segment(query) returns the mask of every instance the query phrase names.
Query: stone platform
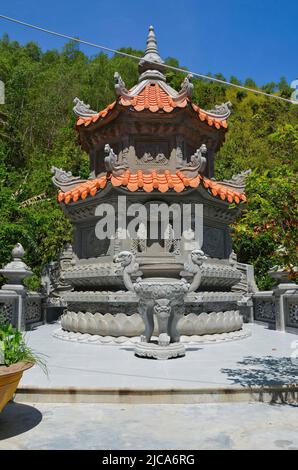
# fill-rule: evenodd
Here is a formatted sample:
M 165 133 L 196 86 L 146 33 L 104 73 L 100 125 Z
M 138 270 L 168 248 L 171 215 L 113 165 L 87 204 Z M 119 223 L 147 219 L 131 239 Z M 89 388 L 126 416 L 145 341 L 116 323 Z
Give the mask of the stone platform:
M 264 326 L 252 324 L 245 325 L 245 329 L 251 330 L 251 336 L 237 341 L 209 344 L 185 344 L 186 356 L 168 361 L 145 360 L 134 356 L 134 344 L 113 345 L 83 344 L 65 341 L 53 337 L 53 333 L 60 325 L 54 324 L 41 326 L 25 335 L 29 344 L 36 352 L 44 355 L 48 365 L 49 373 L 48 377 L 36 366 L 24 374 L 16 400 L 26 402 L 61 402 L 142 403 L 193 403 L 221 401 L 249 401 L 251 397 L 258 400 L 270 401 L 274 399 L 298 400 L 298 358 L 291 357 L 298 345 L 297 335 L 269 330 Z

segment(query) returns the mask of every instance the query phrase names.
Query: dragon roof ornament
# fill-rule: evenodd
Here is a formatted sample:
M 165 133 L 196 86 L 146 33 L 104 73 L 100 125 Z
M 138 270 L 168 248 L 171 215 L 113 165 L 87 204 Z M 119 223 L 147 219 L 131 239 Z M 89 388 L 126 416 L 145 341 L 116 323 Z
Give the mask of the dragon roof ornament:
M 90 105 L 85 103 L 77 97 L 75 97 L 73 101 L 74 105 L 73 110 L 74 114 L 79 117 L 86 118 L 91 117 L 97 114 L 98 114 L 98 112 L 91 109 L 90 110 Z
M 122 78 L 118 72 L 115 72 L 114 74 L 114 78 L 115 86 L 114 84 L 116 95 L 118 96 L 122 96 L 125 98 L 130 99 L 132 96 L 129 91 L 128 91 L 124 82 Z
M 186 98 L 192 99 L 191 98 L 193 94 L 193 85 L 191 82 L 193 76 L 192 74 L 188 74 L 183 81 L 181 85 L 181 88 L 177 95 L 178 96 L 173 97 L 173 100 L 176 101 L 182 100 Z
M 63 191 L 67 191 L 86 181 L 87 180 L 83 180 L 78 176 L 73 176 L 71 171 L 66 172 L 63 169 L 52 166 L 51 171 L 51 172 L 54 176 L 52 178 L 54 185 Z
M 233 175 L 231 179 L 225 179 L 221 181 L 218 181 L 218 183 L 224 184 L 224 185 L 232 188 L 236 190 L 241 192 L 244 191 L 246 184 L 246 177 L 251 173 L 251 169 L 249 169 L 238 173 L 240 174 Z
M 213 109 L 205 111 L 207 112 L 209 116 L 215 117 L 219 117 L 222 119 L 226 119 L 230 116 L 231 112 L 232 103 L 229 101 L 225 102 L 227 103 L 223 103 L 219 105 L 215 105 Z

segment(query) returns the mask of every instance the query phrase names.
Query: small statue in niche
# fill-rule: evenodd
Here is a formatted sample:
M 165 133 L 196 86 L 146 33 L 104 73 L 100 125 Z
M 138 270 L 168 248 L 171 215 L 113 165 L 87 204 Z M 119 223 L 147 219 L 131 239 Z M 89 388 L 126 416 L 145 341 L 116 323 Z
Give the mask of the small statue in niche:
M 163 164 L 167 163 L 167 159 L 163 153 L 158 153 L 155 159 L 156 163 Z
M 141 162 L 147 163 L 153 161 L 154 159 L 150 152 L 145 152 L 141 160 L 143 161 Z
M 184 148 L 183 139 L 179 137 L 177 138 L 176 155 L 176 164 L 177 168 L 179 168 L 183 167 L 185 163 L 184 164 L 183 146 Z
M 165 164 L 167 163 L 167 159 L 165 155 L 162 153 L 158 153 L 154 158 L 150 152 L 145 152 L 141 160 L 142 163 L 151 163 L 149 162 L 160 164 Z

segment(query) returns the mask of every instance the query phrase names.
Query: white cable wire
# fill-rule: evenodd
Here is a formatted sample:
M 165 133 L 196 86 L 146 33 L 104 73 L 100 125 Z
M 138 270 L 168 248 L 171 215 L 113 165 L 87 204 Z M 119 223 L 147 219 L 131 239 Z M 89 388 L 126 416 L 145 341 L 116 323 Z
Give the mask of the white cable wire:
M 56 36 L 68 39 L 72 41 L 80 43 L 116 54 L 141 61 L 141 58 L 132 54 L 127 53 L 117 50 L 111 48 L 106 46 L 100 45 L 74 37 L 61 33 L 43 28 L 17 19 L 0 14 L 0 18 L 15 23 L 43 32 Z M 294 104 L 298 104 L 298 101 L 293 100 L 264 92 L 263 91 L 235 84 L 230 82 L 194 72 L 177 67 L 166 64 L 157 63 L 158 65 L 168 69 L 181 72 L 185 74 L 191 74 L 196 77 L 219 83 L 236 88 L 255 93 Z M 145 63 L 156 64 L 156 62 L 143 59 Z

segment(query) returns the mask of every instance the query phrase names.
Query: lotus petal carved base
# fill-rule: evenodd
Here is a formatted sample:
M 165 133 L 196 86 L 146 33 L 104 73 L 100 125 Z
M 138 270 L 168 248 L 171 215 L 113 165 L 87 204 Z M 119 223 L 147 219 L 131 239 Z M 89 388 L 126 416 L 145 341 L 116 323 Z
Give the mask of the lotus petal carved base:
M 106 314 L 85 312 L 72 312 L 68 311 L 61 316 L 61 325 L 64 330 L 71 332 L 79 332 L 84 334 L 104 336 L 121 337 L 133 337 L 141 335 L 144 330 L 144 323 L 140 315 L 136 313 L 129 315 L 122 313 L 114 315 L 108 313 Z M 234 331 L 240 330 L 243 324 L 242 316 L 240 315 L 238 310 L 229 310 L 231 311 L 195 314 L 191 313 L 184 316 L 180 319 L 177 328 L 180 334 L 189 336 L 194 335 L 200 335 L 226 333 Z M 154 335 L 158 334 L 157 324 L 155 319 Z
M 86 344 L 105 345 L 111 346 L 134 345 L 140 342 L 140 336 L 130 337 L 121 336 L 117 337 L 109 336 L 103 336 L 85 333 L 79 333 L 69 332 L 59 328 L 53 332 L 53 336 L 61 340 Z M 182 335 L 179 340 L 184 344 L 188 345 L 200 343 L 201 344 L 206 344 L 226 342 L 243 339 L 251 336 L 251 331 L 245 324 L 243 329 L 226 333 L 213 334 L 197 335 L 186 336 Z M 158 337 L 153 336 L 152 340 L 158 340 Z
M 160 360 L 164 360 L 181 357 L 185 356 L 185 348 L 183 344 L 179 342 L 169 344 L 166 346 L 161 346 L 157 344 L 150 342 L 149 343 L 141 341 L 136 345 L 135 350 L 135 355 L 139 357 L 155 359 Z

